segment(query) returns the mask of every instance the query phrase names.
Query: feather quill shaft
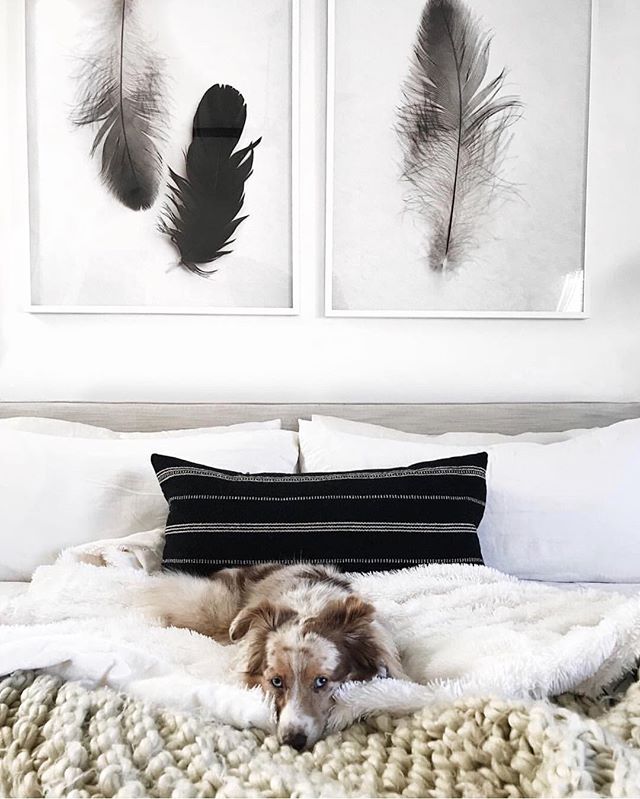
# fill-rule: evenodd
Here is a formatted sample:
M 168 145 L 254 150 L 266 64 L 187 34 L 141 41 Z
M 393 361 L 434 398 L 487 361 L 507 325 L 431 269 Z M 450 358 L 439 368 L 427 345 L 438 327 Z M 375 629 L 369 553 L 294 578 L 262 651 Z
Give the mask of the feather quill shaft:
M 161 231 L 170 237 L 180 254 L 180 264 L 192 272 L 202 276 L 209 276 L 218 270 L 204 269 L 200 265 L 211 263 L 229 253 L 235 231 L 248 215 L 239 216 L 245 200 L 245 182 L 252 175 L 254 152 L 261 138 L 237 150 L 246 122 L 247 109 L 243 96 L 232 86 L 216 84 L 208 89 L 200 101 L 194 117 L 191 143 L 186 154 L 186 178 L 170 169 L 170 174 L 173 184 L 169 186 L 170 195 L 159 225 Z
M 476 240 L 476 229 L 489 207 L 509 185 L 500 176 L 500 168 L 509 139 L 508 129 L 519 116 L 521 104 L 517 97 L 504 95 L 505 70 L 489 81 L 486 76 L 492 37 L 481 32 L 479 22 L 469 11 L 461 0 L 427 0 L 422 13 L 408 75 L 403 88 L 404 99 L 398 113 L 397 130 L 403 152 L 402 178 L 408 183 L 407 204 L 427 222 L 429 229 L 429 266 L 436 271 L 455 268 L 467 260 Z
M 149 208 L 156 199 L 162 178 L 163 161 L 159 146 L 164 142 L 167 118 L 164 96 L 165 90 L 161 59 L 153 52 L 145 40 L 136 10 L 137 0 L 109 0 L 105 16 L 91 45 L 91 55 L 86 56 L 78 76 L 79 96 L 71 118 L 77 127 L 98 126 L 90 152 L 91 157 L 100 152 L 102 181 L 108 189 L 122 204 L 134 211 Z

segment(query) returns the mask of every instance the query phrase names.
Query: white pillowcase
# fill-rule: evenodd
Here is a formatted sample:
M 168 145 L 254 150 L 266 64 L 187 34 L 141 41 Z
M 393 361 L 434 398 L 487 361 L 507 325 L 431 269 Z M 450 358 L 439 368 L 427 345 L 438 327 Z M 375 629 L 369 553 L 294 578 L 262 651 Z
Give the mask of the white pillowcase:
M 528 442 L 544 444 L 567 440 L 588 431 L 584 429 L 576 429 L 558 432 L 530 432 L 514 435 L 508 435 L 496 433 L 461 432 L 450 432 L 437 435 L 412 434 L 373 424 L 359 422 L 328 416 L 314 414 L 311 421 L 330 429 L 337 430 L 355 435 L 363 435 L 373 438 L 381 438 L 422 443 L 443 444 L 457 446 L 479 446 L 484 447 L 495 444 L 518 442 Z
M 282 425 L 280 419 L 261 422 L 253 422 L 203 428 L 182 429 L 158 432 L 120 432 L 92 425 L 70 421 L 37 417 L 13 417 L 5 419 L 0 419 L 0 431 L 7 429 L 64 437 L 72 437 L 94 439 L 147 439 L 181 437 L 208 434 L 217 434 L 235 431 L 243 431 L 267 429 L 281 429 Z
M 478 532 L 486 565 L 523 578 L 556 581 L 640 582 L 640 525 L 635 504 L 640 482 L 640 420 L 629 420 L 605 428 L 588 431 L 567 441 L 543 445 L 518 441 L 484 447 L 489 453 L 487 508 Z M 300 422 L 300 446 L 303 471 L 333 471 L 401 466 L 470 452 L 474 447 L 446 446 L 428 441 L 406 441 L 349 434 L 311 422 Z
M 432 442 L 429 436 L 422 437 L 422 441 L 407 441 L 388 437 L 380 438 L 344 432 L 329 428 L 312 421 L 299 420 L 300 467 L 303 473 L 388 468 L 399 466 L 407 466 L 420 461 L 451 457 L 478 451 L 468 446 L 457 446 L 443 445 Z
M 52 562 L 63 548 L 106 538 L 114 538 L 164 526 L 168 509 L 149 458 L 155 452 L 225 469 L 244 472 L 270 471 L 292 473 L 296 470 L 298 456 L 297 433 L 280 430 L 238 431 L 177 437 L 119 440 L 53 436 L 6 429 L 0 429 L 0 576 L 0 580 L 27 580 L 38 565 Z

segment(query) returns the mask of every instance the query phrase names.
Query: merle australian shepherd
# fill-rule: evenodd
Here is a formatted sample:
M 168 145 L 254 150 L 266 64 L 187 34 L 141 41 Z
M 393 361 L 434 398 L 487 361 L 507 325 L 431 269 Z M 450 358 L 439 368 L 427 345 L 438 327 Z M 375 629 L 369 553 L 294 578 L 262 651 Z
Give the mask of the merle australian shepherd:
M 219 571 L 207 578 L 169 574 L 149 590 L 145 598 L 146 610 L 164 625 L 191 629 L 225 644 L 239 642 L 241 676 L 248 687 L 258 686 L 274 700 L 278 722 L 277 732 L 280 742 L 299 750 L 311 747 L 324 733 L 335 690 L 343 683 L 352 680 L 366 681 L 378 677 L 404 678 L 398 655 L 390 634 L 378 620 L 373 606 L 355 593 L 348 579 L 331 567 L 307 565 L 279 565 L 274 563 Z

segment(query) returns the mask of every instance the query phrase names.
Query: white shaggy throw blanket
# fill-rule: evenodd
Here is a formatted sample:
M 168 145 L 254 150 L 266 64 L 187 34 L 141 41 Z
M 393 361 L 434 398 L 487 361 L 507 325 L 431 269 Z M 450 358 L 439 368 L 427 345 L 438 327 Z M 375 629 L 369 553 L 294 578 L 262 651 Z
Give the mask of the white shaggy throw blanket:
M 438 565 L 397 572 L 354 576 L 355 588 L 374 603 L 396 638 L 406 670 L 414 682 L 379 680 L 365 684 L 348 683 L 338 693 L 332 720 L 333 729 L 343 728 L 360 717 L 381 711 L 403 716 L 437 701 L 467 696 L 495 696 L 512 699 L 543 698 L 569 691 L 592 695 L 630 669 L 640 655 L 640 598 L 589 590 L 572 591 L 516 580 L 485 567 Z M 243 729 L 252 726 L 270 731 L 273 722 L 271 709 L 259 690 L 245 690 L 233 671 L 235 649 L 189 631 L 156 627 L 131 610 L 137 592 L 151 581 L 164 579 L 138 568 L 146 558 L 123 558 L 119 565 L 96 566 L 66 555 L 56 565 L 38 568 L 27 592 L 0 604 L 0 674 L 20 669 L 43 669 L 67 679 L 106 685 L 157 706 L 196 713 Z

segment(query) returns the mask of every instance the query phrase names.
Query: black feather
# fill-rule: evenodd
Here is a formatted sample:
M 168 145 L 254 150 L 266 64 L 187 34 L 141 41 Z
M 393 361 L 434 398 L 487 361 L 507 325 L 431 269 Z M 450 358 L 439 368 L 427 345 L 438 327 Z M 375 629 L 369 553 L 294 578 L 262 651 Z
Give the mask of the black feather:
M 245 126 L 247 110 L 243 96 L 233 87 L 226 85 L 215 85 L 207 90 L 199 104 L 194 117 L 192 139 L 186 155 L 186 178 L 170 170 L 173 185 L 169 186 L 171 194 L 160 223 L 160 230 L 169 236 L 181 254 L 180 263 L 193 272 L 206 277 L 217 270 L 203 269 L 197 265 L 210 263 L 229 253 L 235 231 L 247 216 L 239 216 L 245 197 L 244 184 L 252 173 L 254 150 L 261 138 L 240 149 L 236 149 Z
M 156 199 L 162 177 L 162 157 L 158 145 L 163 141 L 167 118 L 164 100 L 164 84 L 161 59 L 150 49 L 142 33 L 143 28 L 136 15 L 137 0 L 109 0 L 105 18 L 98 26 L 97 40 L 91 43 L 91 55 L 85 57 L 77 79 L 79 83 L 79 98 L 71 117 L 76 126 L 99 125 L 90 151 L 92 156 L 101 148 L 101 178 L 109 190 L 119 201 L 132 210 L 148 209 Z

